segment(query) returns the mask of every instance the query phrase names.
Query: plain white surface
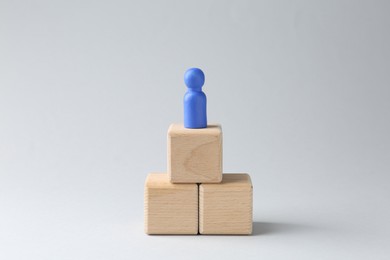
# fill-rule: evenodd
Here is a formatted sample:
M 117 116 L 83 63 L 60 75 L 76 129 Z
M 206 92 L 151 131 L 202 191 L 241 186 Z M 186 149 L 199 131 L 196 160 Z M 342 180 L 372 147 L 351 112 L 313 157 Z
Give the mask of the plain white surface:
M 0 7 L 0 259 L 151 259 L 155 258 L 194 259 L 390 259 L 390 200 L 390 66 L 389 3 L 385 1 L 162 1 L 3 1 Z M 170 123 L 182 121 L 183 73 L 194 65 L 205 70 L 209 121 L 222 123 L 224 134 L 224 172 L 249 172 L 254 184 L 254 236 L 148 236 L 143 234 L 143 183 L 148 172 L 166 170 L 166 132 Z

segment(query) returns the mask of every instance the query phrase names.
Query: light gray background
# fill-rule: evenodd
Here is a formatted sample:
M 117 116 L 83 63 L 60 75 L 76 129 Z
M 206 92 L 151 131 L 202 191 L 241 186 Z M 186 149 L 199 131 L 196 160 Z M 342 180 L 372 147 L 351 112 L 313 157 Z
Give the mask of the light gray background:
M 207 259 L 389 259 L 390 255 L 390 176 L 390 47 L 390 3 L 385 1 L 156 1 L 8 1 L 0 0 L 0 259 Z M 170 122 L 182 122 L 183 74 L 192 65 L 205 70 L 209 121 L 221 123 L 224 131 L 224 172 L 249 172 L 254 184 L 254 236 L 148 236 L 143 233 L 143 183 L 148 172 L 166 170 L 166 132 Z

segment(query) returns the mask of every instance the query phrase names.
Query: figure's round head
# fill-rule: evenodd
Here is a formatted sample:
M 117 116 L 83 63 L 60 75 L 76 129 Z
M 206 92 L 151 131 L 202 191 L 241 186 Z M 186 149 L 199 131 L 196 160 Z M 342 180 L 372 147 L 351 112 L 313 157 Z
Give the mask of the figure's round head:
M 204 74 L 201 69 L 197 68 L 189 68 L 185 73 L 184 78 L 185 84 L 186 84 L 188 88 L 195 89 L 201 89 L 204 83 L 205 79 L 205 78 Z

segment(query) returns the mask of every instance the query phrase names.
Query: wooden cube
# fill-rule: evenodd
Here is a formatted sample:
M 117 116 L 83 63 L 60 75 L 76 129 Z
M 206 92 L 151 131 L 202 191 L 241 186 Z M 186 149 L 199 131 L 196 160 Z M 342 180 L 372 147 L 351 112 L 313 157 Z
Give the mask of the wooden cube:
M 223 178 L 221 184 L 201 184 L 199 188 L 199 230 L 200 234 L 252 234 L 252 192 L 253 188 L 249 174 L 223 174 Z
M 222 179 L 222 131 L 220 125 L 208 125 L 208 128 L 193 129 L 184 128 L 183 124 L 172 124 L 168 130 L 168 147 L 167 151 L 168 171 L 171 183 L 219 183 Z
M 167 174 L 152 173 L 148 175 L 145 184 L 144 202 L 145 224 L 145 233 L 150 234 L 198 234 L 198 184 L 173 184 L 170 182 Z

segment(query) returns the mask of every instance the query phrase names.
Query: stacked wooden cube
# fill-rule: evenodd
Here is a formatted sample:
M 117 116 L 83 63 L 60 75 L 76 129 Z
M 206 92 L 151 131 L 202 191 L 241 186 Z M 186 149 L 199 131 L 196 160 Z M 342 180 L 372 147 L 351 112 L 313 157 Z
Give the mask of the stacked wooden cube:
M 205 128 L 193 129 L 186 128 L 181 124 L 172 124 L 168 130 L 168 141 L 167 154 L 168 166 L 167 173 L 152 173 L 148 175 L 145 184 L 145 233 L 150 234 L 252 234 L 252 184 L 249 174 L 222 174 L 222 130 L 220 125 L 209 125 Z

